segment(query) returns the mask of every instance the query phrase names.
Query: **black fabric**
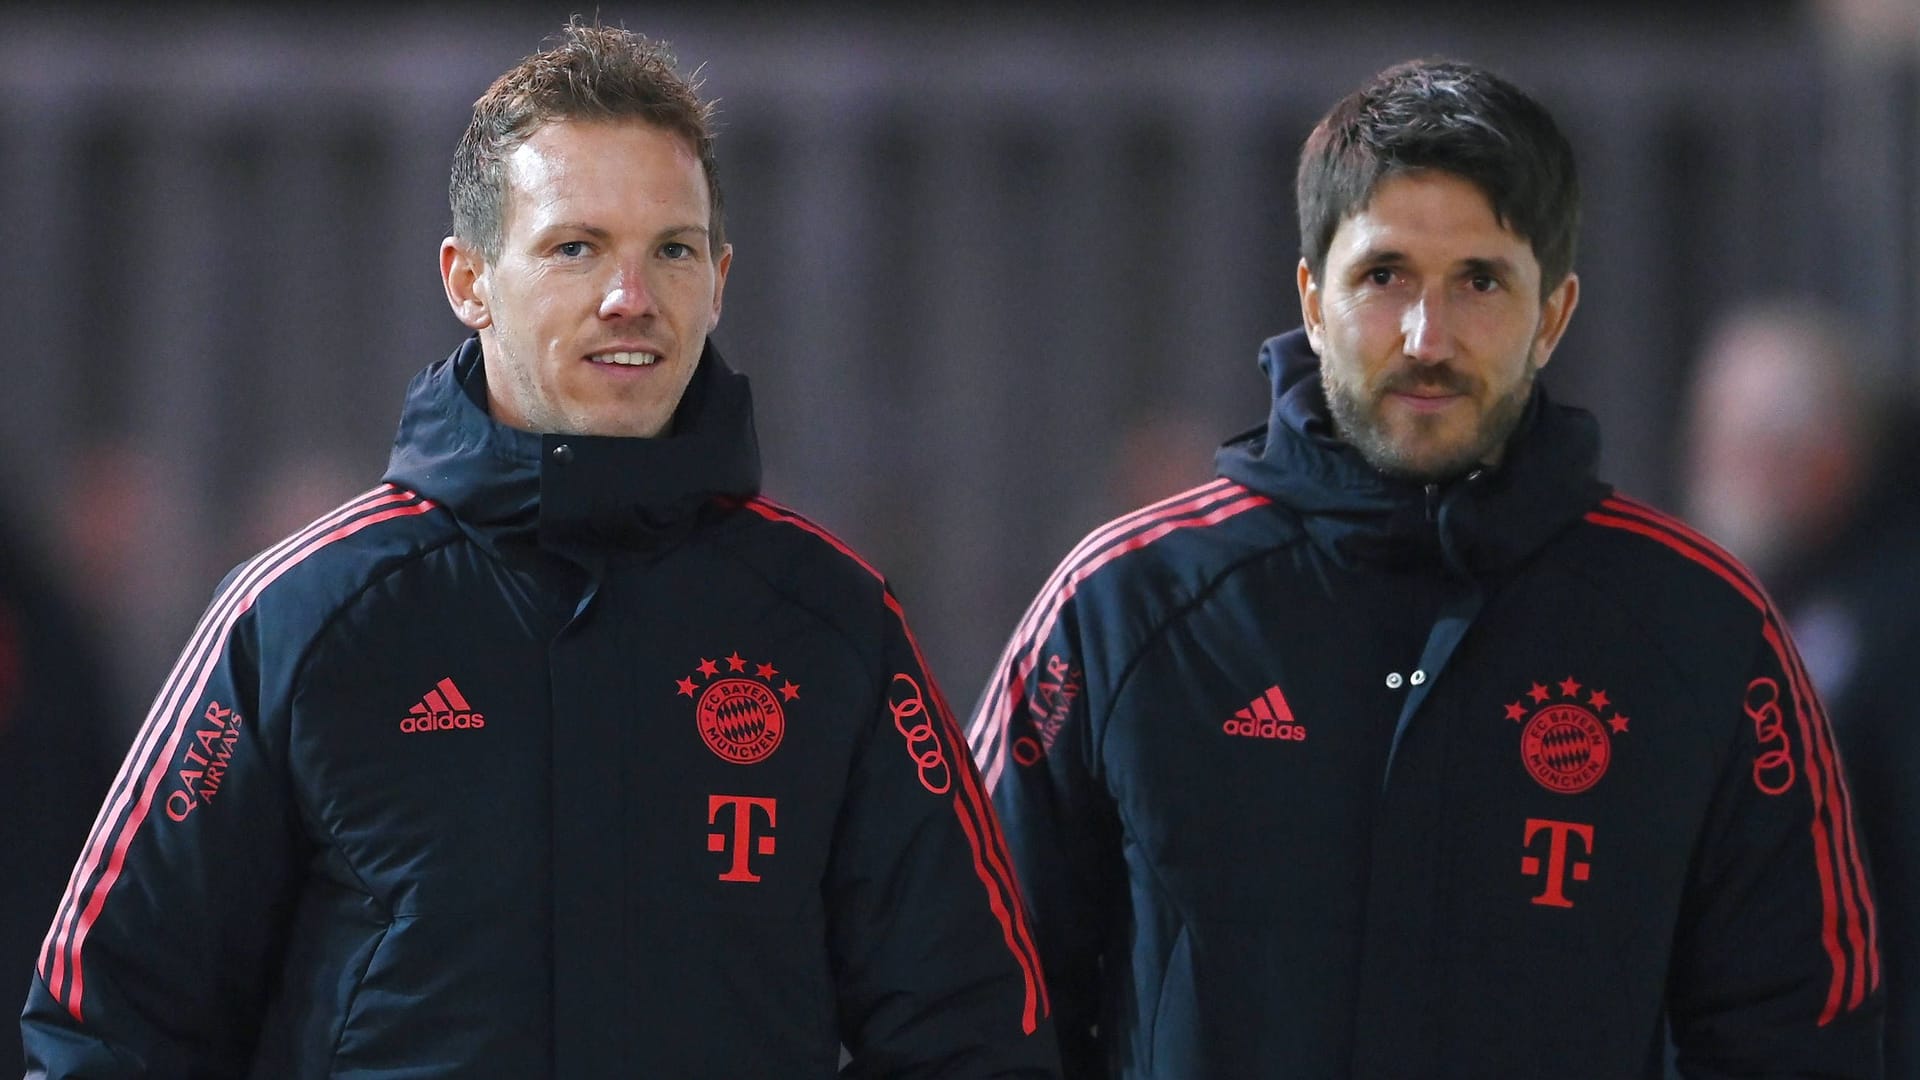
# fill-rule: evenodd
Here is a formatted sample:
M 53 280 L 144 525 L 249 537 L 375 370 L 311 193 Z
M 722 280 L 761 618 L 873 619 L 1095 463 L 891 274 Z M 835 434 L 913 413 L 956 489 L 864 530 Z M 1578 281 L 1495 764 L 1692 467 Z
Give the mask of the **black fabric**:
M 238 568 L 224 582 L 106 806 L 106 847 L 89 848 L 54 924 L 64 943 L 37 972 L 23 1023 L 29 1059 L 50 1077 L 831 1077 L 850 1048 L 850 1075 L 1049 1077 L 1058 1067 L 1027 926 L 984 798 L 886 583 L 815 524 L 756 496 L 759 471 L 748 386 L 708 348 L 666 438 L 649 440 L 525 434 L 486 416 L 485 360 L 472 340 L 412 383 L 386 483 Z
M 1499 464 L 1441 484 L 1385 478 L 1332 436 L 1315 358 L 1297 331 L 1260 350 L 1272 393 L 1269 422 L 1220 450 L 1221 479 L 1100 527 L 1059 567 L 1021 622 L 977 707 L 968 734 L 1029 894 L 1069 1076 L 1211 1078 L 1254 1076 L 1660 1078 L 1668 1022 L 1685 1075 L 1877 1077 L 1881 995 L 1865 869 L 1822 714 L 1777 615 L 1742 567 L 1679 523 L 1615 494 L 1593 474 L 1599 446 L 1593 419 L 1536 391 Z

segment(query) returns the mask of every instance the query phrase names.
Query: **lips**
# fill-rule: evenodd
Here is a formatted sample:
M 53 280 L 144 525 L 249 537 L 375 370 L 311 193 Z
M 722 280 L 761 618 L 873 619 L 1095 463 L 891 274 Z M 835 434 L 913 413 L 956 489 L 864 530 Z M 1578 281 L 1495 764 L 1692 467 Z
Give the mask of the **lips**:
M 585 358 L 591 363 L 627 367 L 643 367 L 652 365 L 661 358 L 653 352 L 634 350 L 622 350 L 590 354 Z

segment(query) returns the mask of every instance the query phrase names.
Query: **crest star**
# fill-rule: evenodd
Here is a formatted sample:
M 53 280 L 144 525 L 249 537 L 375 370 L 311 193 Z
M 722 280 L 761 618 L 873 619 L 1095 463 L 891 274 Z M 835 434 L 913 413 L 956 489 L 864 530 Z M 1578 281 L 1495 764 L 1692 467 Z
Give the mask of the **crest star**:
M 1536 682 L 1532 686 L 1527 695 L 1533 699 L 1536 704 L 1544 703 L 1550 696 L 1550 692 L 1546 686 Z
M 789 680 L 784 682 L 780 690 L 783 700 L 791 701 L 798 697 L 800 687 Z
M 1577 696 L 1582 686 L 1572 677 L 1570 676 L 1558 684 L 1562 695 L 1568 697 L 1573 697 Z
M 1609 721 L 1612 730 L 1615 734 L 1628 732 L 1629 719 L 1623 715 L 1617 715 Z
M 1523 705 L 1517 701 L 1506 706 L 1506 718 L 1515 722 L 1519 722 L 1524 718 L 1526 711 Z
M 730 671 L 735 672 L 740 672 L 745 670 L 746 666 L 746 661 L 740 656 L 737 651 L 725 658 Z
M 693 696 L 696 684 L 691 677 L 687 677 L 677 680 L 678 690 L 678 694 L 682 696 Z
M 1611 704 L 1610 700 L 1604 690 L 1594 690 L 1591 695 L 1590 700 L 1590 704 L 1597 709 L 1605 709 Z
M 756 666 L 756 673 L 762 679 L 770 682 L 778 673 L 772 664 L 768 663 L 763 663 Z
M 711 678 L 717 674 L 718 668 L 716 662 L 710 659 L 703 658 L 697 669 L 704 677 Z

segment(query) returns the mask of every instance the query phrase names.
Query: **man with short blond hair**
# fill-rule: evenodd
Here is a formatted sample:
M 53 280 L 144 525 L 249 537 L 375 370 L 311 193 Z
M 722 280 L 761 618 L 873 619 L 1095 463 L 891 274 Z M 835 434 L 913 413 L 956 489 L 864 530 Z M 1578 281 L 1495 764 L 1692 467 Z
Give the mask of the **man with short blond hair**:
M 135 740 L 76 866 L 41 952 L 23 1023 L 29 1066 L 38 1077 L 1029 1077 L 1057 1075 L 1045 990 L 999 828 L 953 721 L 885 580 L 822 528 L 761 496 L 748 384 L 711 344 L 729 266 L 706 107 L 661 46 L 625 31 L 576 23 L 488 90 L 454 161 L 454 234 L 439 251 L 447 300 L 473 336 L 411 384 L 385 482 L 237 568 L 222 585 Z

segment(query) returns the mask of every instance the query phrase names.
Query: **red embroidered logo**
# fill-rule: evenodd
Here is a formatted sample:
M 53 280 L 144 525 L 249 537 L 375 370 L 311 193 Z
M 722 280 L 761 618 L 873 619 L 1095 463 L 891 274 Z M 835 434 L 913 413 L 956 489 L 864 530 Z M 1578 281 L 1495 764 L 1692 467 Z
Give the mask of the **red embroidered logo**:
M 1017 763 L 1025 766 L 1035 764 L 1050 751 L 1073 705 L 1082 693 L 1085 673 L 1057 655 L 1050 655 L 1046 664 L 1046 677 L 1037 680 L 1034 694 L 1026 705 L 1035 735 L 1021 735 L 1012 742 L 1012 755 Z
M 753 665 L 752 675 L 747 674 L 749 664 L 737 651 L 719 661 L 703 658 L 692 674 L 677 681 L 678 696 L 693 697 L 700 685 L 694 676 L 707 681 L 697 700 L 695 710 L 698 729 L 707 746 L 719 757 L 736 764 L 748 765 L 763 761 L 777 749 L 784 735 L 785 719 L 782 702 L 798 699 L 800 686 L 783 678 L 776 697 L 772 681 L 781 674 L 770 662 Z M 718 679 L 722 661 L 732 674 Z
M 443 679 L 399 721 L 400 731 L 407 733 L 422 733 L 457 729 L 468 730 L 485 728 L 485 715 L 474 711 L 449 676 Z
M 210 701 L 181 758 L 175 776 L 176 784 L 165 799 L 165 810 L 171 821 L 182 822 L 201 805 L 214 801 L 221 789 L 231 756 L 245 719 L 234 710 L 222 706 L 216 701 Z
M 1554 685 L 1558 695 L 1545 684 L 1535 682 L 1526 695 L 1505 707 L 1505 718 L 1524 725 L 1521 736 L 1521 757 L 1530 775 L 1547 790 L 1562 794 L 1576 794 L 1590 789 L 1605 773 L 1613 756 L 1609 732 L 1618 735 L 1628 731 L 1629 719 L 1616 711 L 1610 719 L 1606 712 L 1614 705 L 1605 690 L 1587 690 L 1570 676 Z
M 1305 726 L 1297 721 L 1280 688 L 1274 684 L 1223 723 L 1222 730 L 1226 735 L 1292 741 L 1304 741 L 1308 735 Z
M 1746 714 L 1753 722 L 1756 740 L 1762 749 L 1755 756 L 1753 767 L 1753 780 L 1757 789 L 1770 796 L 1778 796 L 1789 790 L 1794 783 L 1796 776 L 1789 740 L 1785 730 L 1785 718 L 1779 703 L 1780 693 L 1778 684 L 1771 678 L 1761 677 L 1748 685 L 1744 706 Z
M 708 849 L 713 852 L 724 852 L 731 848 L 732 858 L 729 869 L 718 875 L 719 880 L 733 882 L 758 882 L 762 877 L 752 871 L 749 864 L 750 852 L 769 857 L 776 851 L 775 837 L 763 834 L 756 836 L 753 831 L 753 811 L 758 810 L 764 814 L 768 831 L 776 826 L 776 798 L 716 794 L 709 796 L 708 822 L 715 826 L 722 810 L 728 807 L 734 808 L 730 831 L 723 825 L 721 831 L 708 833 Z
M 1594 829 L 1591 825 L 1543 819 L 1528 818 L 1525 824 L 1523 847 L 1531 848 L 1538 833 L 1545 830 L 1550 832 L 1547 860 L 1545 868 L 1546 888 L 1542 894 L 1532 898 L 1531 902 L 1537 905 L 1570 908 L 1575 904 L 1564 895 L 1564 886 L 1569 873 L 1574 881 L 1586 882 L 1591 874 L 1591 862 L 1568 859 L 1567 839 L 1570 834 L 1581 841 L 1588 856 L 1593 852 Z M 1521 861 L 1521 872 L 1527 876 L 1540 876 L 1542 872 L 1541 860 L 1535 855 L 1525 855 Z
M 925 789 L 938 796 L 950 791 L 952 780 L 951 770 L 931 721 L 932 715 L 925 703 L 921 688 L 915 679 L 905 673 L 896 673 L 893 677 L 889 693 L 889 706 L 896 729 L 906 742 L 909 755 L 917 767 L 920 781 Z

